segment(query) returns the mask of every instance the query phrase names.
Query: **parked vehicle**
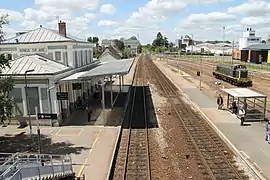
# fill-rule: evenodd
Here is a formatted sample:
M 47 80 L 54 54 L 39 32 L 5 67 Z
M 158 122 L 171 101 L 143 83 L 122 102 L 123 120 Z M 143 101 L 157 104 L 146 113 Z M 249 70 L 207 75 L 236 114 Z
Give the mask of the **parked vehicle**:
M 218 64 L 213 72 L 213 76 L 214 76 L 218 79 L 228 82 L 233 85 L 241 87 L 251 87 L 252 85 L 252 81 L 248 76 L 248 70 L 246 66 L 245 65 L 237 64 Z

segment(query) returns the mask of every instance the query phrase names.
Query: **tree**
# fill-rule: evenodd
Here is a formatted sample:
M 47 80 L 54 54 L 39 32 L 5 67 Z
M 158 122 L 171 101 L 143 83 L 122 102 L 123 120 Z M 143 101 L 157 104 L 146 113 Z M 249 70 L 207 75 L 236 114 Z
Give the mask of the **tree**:
M 92 42 L 97 44 L 99 42 L 99 38 L 97 37 L 93 37 L 92 40 Z
M 129 40 L 136 40 L 138 39 L 134 36 L 133 36 L 128 39 Z
M 13 113 L 13 101 L 11 96 L 11 92 L 13 88 L 14 84 L 12 79 L 11 76 L 2 76 L 0 79 L 0 113 L 2 120 L 7 117 L 11 117 Z M 0 74 L 6 67 L 10 68 L 10 61 L 12 57 L 10 54 L 0 54 Z M 7 15 L 2 15 L 0 18 L 0 44 L 4 39 L 4 33 L 2 30 L 3 25 L 8 24 Z
M 141 53 L 142 51 L 142 45 L 138 45 L 137 49 L 137 53 Z
M 88 37 L 87 40 L 87 41 L 92 43 L 93 41 L 92 37 Z
M 121 41 L 117 39 L 116 39 L 114 40 L 113 41 L 113 42 L 118 49 L 123 52 L 125 48 L 124 42 Z

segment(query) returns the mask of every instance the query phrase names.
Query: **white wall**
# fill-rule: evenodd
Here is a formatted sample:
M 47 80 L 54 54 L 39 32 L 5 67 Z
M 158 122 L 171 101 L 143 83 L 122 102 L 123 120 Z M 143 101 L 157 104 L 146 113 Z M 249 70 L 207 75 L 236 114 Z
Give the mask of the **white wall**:
M 33 54 L 37 54 L 37 53 L 49 56 L 51 59 L 56 60 L 55 52 L 61 52 L 61 60 L 58 61 L 60 62 L 70 66 L 75 67 L 75 61 L 82 66 L 90 63 L 93 62 L 93 46 L 91 43 L 87 43 L 65 42 L 52 42 L 50 43 L 45 43 L 23 44 L 2 44 L 1 43 L 0 48 L 5 50 L 0 51 L 0 53 L 8 53 L 12 54 L 13 58 L 14 59 L 20 56 L 28 55 Z M 85 63 L 81 64 L 81 58 L 77 57 L 74 56 L 74 52 L 78 51 L 77 52 L 83 51 L 83 58 Z M 57 47 L 54 49 L 50 49 L 47 47 L 53 47 L 51 46 Z M 65 54 L 67 55 L 67 59 L 64 59 Z M 89 55 L 84 51 L 87 50 Z M 76 46 L 79 48 L 74 48 Z M 86 55 L 87 57 L 87 62 L 86 59 Z M 66 46 L 66 48 L 62 47 Z M 59 49 L 56 48 L 59 47 Z
M 23 84 L 15 84 L 14 88 L 18 88 L 21 89 L 22 100 L 23 104 L 23 116 L 27 116 L 28 115 L 27 106 L 27 102 L 25 90 L 25 85 Z M 44 84 L 28 84 L 28 87 L 38 87 L 39 101 L 40 114 L 41 113 L 43 113 L 42 101 L 41 92 L 41 88 L 48 88 L 48 85 Z M 50 93 L 51 94 L 52 106 L 52 112 L 58 114 L 59 112 L 58 105 L 56 99 L 56 89 L 52 89 Z M 48 107 L 51 107 L 49 103 L 49 99 L 48 100 Z M 49 92 L 47 92 L 47 97 L 49 98 Z M 48 113 L 50 112 L 45 112 Z

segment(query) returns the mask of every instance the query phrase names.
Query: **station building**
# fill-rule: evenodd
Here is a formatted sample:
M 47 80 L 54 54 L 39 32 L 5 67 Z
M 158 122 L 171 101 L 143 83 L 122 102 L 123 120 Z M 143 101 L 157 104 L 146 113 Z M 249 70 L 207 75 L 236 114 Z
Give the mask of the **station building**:
M 232 57 L 234 59 L 240 60 L 244 62 L 249 62 L 258 64 L 265 63 L 270 63 L 270 45 L 261 43 L 262 40 L 261 37 L 257 37 L 254 30 L 250 28 L 247 28 L 247 29 L 239 40 L 239 48 L 233 50 Z
M 15 101 L 14 116 L 17 120 L 27 119 L 29 112 L 30 112 L 31 117 L 35 118 L 35 107 L 37 107 L 39 113 L 55 113 L 62 119 L 68 117 L 72 113 L 73 105 L 77 97 L 82 95 L 82 91 L 91 93 L 96 90 L 91 86 L 90 82 L 84 82 L 82 86 L 78 89 L 72 87 L 73 83 L 59 83 L 61 79 L 76 73 L 89 70 L 97 65 L 98 61 L 94 61 L 93 56 L 93 44 L 68 35 L 66 28 L 66 23 L 60 21 L 58 25 L 58 31 L 45 28 L 41 26 L 38 28 L 27 32 L 19 33 L 14 37 L 5 41 L 0 44 L 0 54 L 5 53 L 13 55 L 10 67 L 2 70 L 2 77 L 8 76 L 12 76 L 15 82 L 14 88 L 12 92 Z M 68 92 L 68 100 L 59 102 L 57 99 L 57 92 L 62 92 Z M 28 95 L 29 105 L 28 107 L 26 95 Z M 27 93 L 26 93 L 26 84 L 27 86 Z

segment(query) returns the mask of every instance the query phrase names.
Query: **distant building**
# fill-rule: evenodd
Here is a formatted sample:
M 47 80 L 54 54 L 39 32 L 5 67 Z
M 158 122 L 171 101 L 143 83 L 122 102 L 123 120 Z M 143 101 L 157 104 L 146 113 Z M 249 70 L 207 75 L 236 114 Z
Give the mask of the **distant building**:
M 113 44 L 112 43 L 113 40 L 103 39 L 101 42 L 101 46 L 103 47 L 107 47 Z
M 213 53 L 217 55 L 222 54 L 224 49 L 224 54 L 228 54 L 228 55 L 232 54 L 232 44 L 226 43 L 210 44 L 212 43 L 202 43 L 200 44 L 186 47 L 186 52 L 190 52 L 205 53 Z
M 182 38 L 176 40 L 175 43 L 175 47 L 180 48 L 181 46 L 181 49 L 186 49 L 186 47 L 193 45 L 199 44 L 201 42 L 197 41 L 194 41 L 190 36 L 186 35 L 184 37 L 180 37 Z
M 262 39 L 260 38 L 262 37 L 256 37 L 255 32 L 256 31 L 250 28 L 246 28 L 248 29 L 244 32 L 243 31 L 243 35 L 240 39 L 239 37 L 239 50 L 243 50 L 243 48 L 245 48 L 251 45 L 257 44 L 261 44 Z
M 139 40 L 135 40 L 120 38 L 120 41 L 124 42 L 124 44 L 126 48 L 130 48 L 131 49 L 131 53 L 135 54 L 137 51 L 137 47 L 141 44 Z M 103 48 L 110 46 L 114 46 L 113 40 L 103 39 L 102 42 L 102 44 L 101 44 Z

